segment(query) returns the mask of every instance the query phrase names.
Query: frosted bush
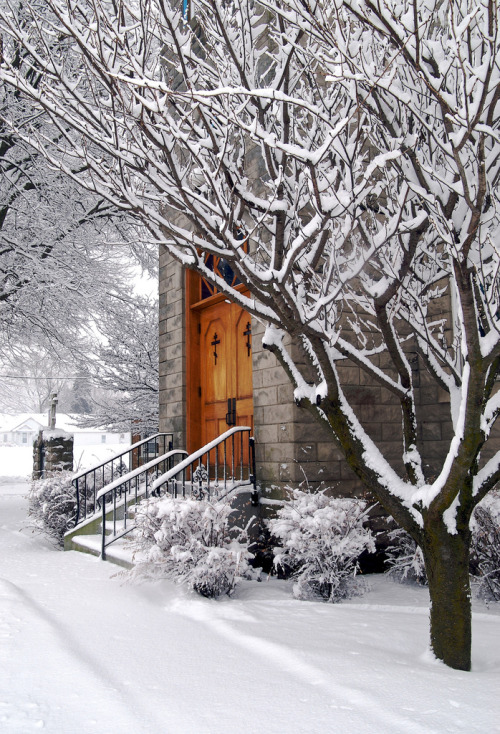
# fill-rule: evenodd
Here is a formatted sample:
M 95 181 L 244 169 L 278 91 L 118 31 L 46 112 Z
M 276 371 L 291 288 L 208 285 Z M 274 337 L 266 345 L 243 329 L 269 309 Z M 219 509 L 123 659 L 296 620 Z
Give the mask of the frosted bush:
M 168 496 L 160 499 L 152 499 L 142 503 L 137 510 L 134 543 L 136 554 L 136 567 L 130 572 L 133 579 L 147 579 L 170 578 L 207 597 L 216 597 L 225 593 L 230 594 L 241 577 L 250 573 L 249 559 L 251 555 L 242 541 L 242 533 L 229 525 L 229 519 L 232 509 L 227 502 L 219 501 L 173 498 Z
M 475 509 L 472 522 L 471 571 L 476 578 L 476 586 L 478 594 L 487 599 L 500 600 L 500 491 L 496 490 L 488 495 Z
M 58 471 L 43 479 L 33 481 L 28 494 L 28 515 L 33 521 L 33 525 L 35 529 L 45 534 L 59 546 L 64 546 L 64 534 L 74 527 L 77 511 L 76 489 L 72 484 L 73 472 L 67 471 Z M 81 494 L 80 499 L 81 505 L 86 500 L 82 493 L 86 494 L 87 511 L 91 512 L 94 499 L 94 474 L 87 476 L 87 481 L 80 490 Z M 106 484 L 110 482 L 112 477 L 111 468 L 107 467 L 104 472 L 104 478 L 101 471 L 95 477 L 96 493 Z M 122 463 L 118 469 L 115 465 L 113 475 L 115 477 L 127 470 Z
M 321 492 L 302 491 L 298 489 L 289 491 L 289 499 L 285 501 L 276 518 L 269 521 L 271 534 L 281 543 L 281 547 L 275 548 L 275 566 L 290 571 L 295 580 L 294 593 L 297 598 L 305 599 L 319 596 L 331 602 L 349 598 L 359 588 L 355 578 L 359 569 L 358 560 L 363 551 L 372 552 L 376 549 L 371 530 L 363 526 L 367 516 L 366 504 L 360 500 L 332 498 Z
M 386 549 L 387 557 L 386 562 L 389 567 L 387 574 L 399 582 L 404 583 L 415 583 L 422 586 L 426 586 L 428 584 L 426 571 L 422 552 L 410 535 L 400 527 L 389 532 L 389 539 L 391 544 Z
M 500 492 L 496 490 L 487 495 L 474 511 L 471 524 L 470 572 L 474 580 L 474 586 L 478 595 L 487 599 L 500 600 Z M 400 582 L 415 582 L 421 585 L 427 585 L 427 577 L 422 552 L 410 535 L 401 529 L 396 529 L 389 534 L 392 543 L 387 550 L 389 569 L 387 573 Z
M 33 521 L 34 528 L 45 534 L 59 545 L 63 546 L 65 532 L 73 526 L 76 516 L 76 492 L 71 482 L 74 473 L 67 471 L 60 471 L 45 479 L 33 481 L 28 494 L 28 515 Z

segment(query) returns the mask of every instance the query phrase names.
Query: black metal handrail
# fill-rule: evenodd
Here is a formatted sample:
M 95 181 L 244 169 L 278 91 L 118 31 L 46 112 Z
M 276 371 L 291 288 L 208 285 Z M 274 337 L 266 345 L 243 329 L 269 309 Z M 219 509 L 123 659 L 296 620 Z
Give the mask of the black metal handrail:
M 258 505 L 255 469 L 255 442 L 249 427 L 235 426 L 199 450 L 188 456 L 186 451 L 173 450 L 155 460 L 116 479 L 97 492 L 96 501 L 101 505 L 102 521 L 101 558 L 106 560 L 106 548 L 135 528 L 135 520 L 129 517 L 131 506 L 152 495 L 159 496 L 168 493 L 175 497 L 191 496 L 199 499 L 225 496 L 243 485 L 252 486 L 252 505 Z M 173 465 L 174 457 L 182 455 L 186 458 Z
M 97 498 L 100 489 L 128 471 L 146 464 L 154 457 L 162 456 L 173 449 L 173 433 L 158 433 L 133 444 L 127 449 L 114 455 L 105 461 L 98 464 L 73 476 L 72 483 L 76 490 L 76 511 L 75 526 L 91 517 L 98 511 Z
M 160 472 L 164 473 L 172 469 L 175 457 L 188 455 L 186 450 L 175 449 L 133 470 L 111 482 L 99 490 L 96 496 L 96 502 L 101 506 L 102 520 L 102 560 L 106 559 L 106 547 L 117 540 L 135 527 L 133 520 L 129 520 L 128 514 L 132 505 L 137 505 L 139 500 L 148 498 L 154 490 L 154 482 Z M 108 514 L 110 517 L 108 526 Z
M 153 484 L 153 492 L 160 494 L 169 493 L 174 497 L 191 495 L 200 498 L 226 495 L 234 489 L 245 484 L 252 486 L 252 505 L 258 505 L 258 494 L 256 484 L 255 441 L 251 433 L 251 428 L 244 426 L 235 426 L 160 476 Z

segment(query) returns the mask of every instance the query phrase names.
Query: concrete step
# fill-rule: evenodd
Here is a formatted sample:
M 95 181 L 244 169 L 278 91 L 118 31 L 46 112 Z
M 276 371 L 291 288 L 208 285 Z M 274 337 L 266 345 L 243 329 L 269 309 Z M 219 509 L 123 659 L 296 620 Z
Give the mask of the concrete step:
M 106 561 L 127 569 L 131 569 L 134 565 L 130 543 L 125 539 L 120 539 L 106 548 Z M 72 550 L 99 557 L 101 556 L 101 535 L 77 535 L 72 540 Z

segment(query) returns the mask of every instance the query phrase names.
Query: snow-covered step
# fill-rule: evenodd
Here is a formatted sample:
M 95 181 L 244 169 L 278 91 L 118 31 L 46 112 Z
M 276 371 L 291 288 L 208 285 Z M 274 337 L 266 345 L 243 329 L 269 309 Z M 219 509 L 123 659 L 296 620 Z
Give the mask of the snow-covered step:
M 133 555 L 130 544 L 125 538 L 117 539 L 106 551 L 106 560 L 116 565 L 129 569 L 134 566 L 133 559 Z M 97 557 L 101 557 L 102 540 L 101 535 L 92 535 L 88 536 L 80 535 L 72 539 L 72 550 L 89 554 Z

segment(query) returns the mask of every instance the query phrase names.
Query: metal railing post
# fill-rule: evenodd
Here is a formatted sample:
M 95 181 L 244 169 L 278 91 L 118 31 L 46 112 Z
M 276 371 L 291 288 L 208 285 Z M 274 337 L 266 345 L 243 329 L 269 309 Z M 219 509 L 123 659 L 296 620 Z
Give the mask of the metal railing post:
M 101 540 L 101 558 L 103 561 L 106 560 L 106 552 L 105 550 L 106 546 L 105 542 L 106 534 L 106 506 L 105 497 L 103 497 L 102 506 L 102 520 L 101 531 L 102 535 Z
M 258 506 L 259 502 L 259 495 L 256 482 L 256 466 L 255 445 L 255 441 L 254 437 L 250 436 L 249 441 L 249 457 L 251 469 L 250 480 L 253 487 L 253 491 L 251 497 L 251 506 Z

